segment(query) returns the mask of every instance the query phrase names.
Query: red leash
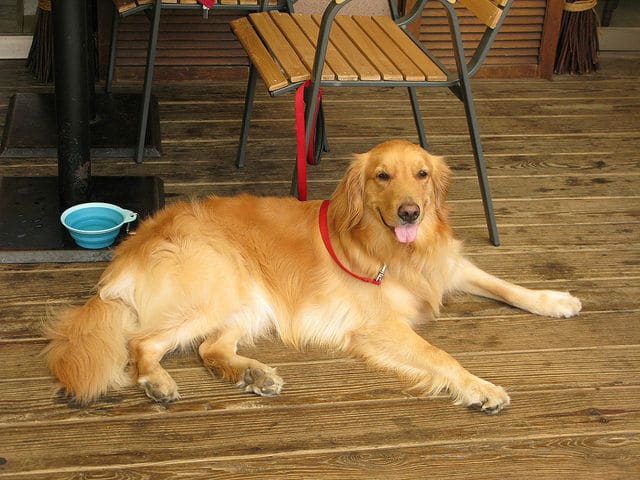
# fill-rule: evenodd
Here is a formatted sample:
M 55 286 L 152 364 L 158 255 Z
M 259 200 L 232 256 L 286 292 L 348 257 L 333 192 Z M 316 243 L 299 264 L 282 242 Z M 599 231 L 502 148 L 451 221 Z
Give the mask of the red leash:
M 304 93 L 305 89 L 311 85 L 311 81 L 309 80 L 304 83 L 296 90 L 295 103 L 296 132 L 297 150 L 297 169 L 298 199 L 302 201 L 307 201 L 307 171 L 306 164 L 315 165 L 314 150 L 316 122 L 322 93 L 322 88 L 318 92 L 316 106 L 311 127 L 311 134 L 308 152 L 305 143 L 306 138 L 305 119 L 305 110 Z
M 319 213 L 319 226 L 322 239 L 328 252 L 334 261 L 340 268 L 353 277 L 362 281 L 376 285 L 380 285 L 388 267 L 384 264 L 375 278 L 363 277 L 352 272 L 342 264 L 334 250 L 331 243 L 329 234 L 327 213 L 330 202 L 330 200 L 324 200 L 321 205 Z

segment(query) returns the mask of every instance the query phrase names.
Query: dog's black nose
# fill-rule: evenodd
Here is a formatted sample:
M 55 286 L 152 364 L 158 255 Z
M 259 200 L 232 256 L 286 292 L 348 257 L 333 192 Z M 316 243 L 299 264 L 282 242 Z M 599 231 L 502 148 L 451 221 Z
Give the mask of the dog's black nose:
M 403 203 L 398 209 L 398 215 L 402 220 L 403 222 L 408 223 L 414 223 L 420 215 L 420 208 L 417 204 L 413 203 Z

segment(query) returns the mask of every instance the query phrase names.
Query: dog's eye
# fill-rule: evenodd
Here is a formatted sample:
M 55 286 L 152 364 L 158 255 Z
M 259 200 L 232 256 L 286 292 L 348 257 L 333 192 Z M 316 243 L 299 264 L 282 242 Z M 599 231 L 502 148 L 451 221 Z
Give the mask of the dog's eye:
M 386 181 L 390 180 L 390 176 L 388 173 L 384 171 L 381 171 L 377 173 L 376 176 L 379 180 Z
M 427 178 L 429 174 L 427 170 L 422 169 L 418 171 L 417 176 L 420 178 Z

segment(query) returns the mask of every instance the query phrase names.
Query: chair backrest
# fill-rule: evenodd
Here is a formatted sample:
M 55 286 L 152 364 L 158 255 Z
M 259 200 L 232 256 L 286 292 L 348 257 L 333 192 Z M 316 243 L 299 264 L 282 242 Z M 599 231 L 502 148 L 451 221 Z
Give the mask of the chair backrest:
M 494 30 L 499 23 L 499 22 L 503 14 L 503 9 L 499 7 L 503 7 L 509 2 L 506 0 L 456 0 L 463 5 L 488 27 Z M 456 2 L 448 2 L 452 4 Z

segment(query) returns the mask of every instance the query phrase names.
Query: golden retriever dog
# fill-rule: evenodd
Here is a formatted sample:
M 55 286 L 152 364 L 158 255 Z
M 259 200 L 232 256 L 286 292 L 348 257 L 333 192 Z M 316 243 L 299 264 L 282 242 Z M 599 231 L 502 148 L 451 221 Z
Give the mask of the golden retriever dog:
M 427 342 L 411 328 L 423 318 L 438 313 L 444 296 L 456 292 L 467 292 L 507 303 L 530 312 L 553 317 L 569 317 L 579 313 L 582 303 L 568 293 L 546 290 L 532 290 L 495 278 L 465 259 L 448 223 L 445 203 L 450 171 L 442 159 L 407 141 L 391 140 L 355 157 L 329 202 L 250 196 L 212 197 L 202 201 L 173 204 L 142 223 L 136 232 L 116 248 L 113 259 L 100 278 L 95 294 L 82 307 L 72 308 L 49 322 L 46 333 L 50 341 L 45 351 L 50 370 L 57 376 L 67 394 L 82 405 L 97 399 L 107 391 L 136 381 L 151 399 L 161 403 L 179 400 L 178 386 L 160 362 L 169 351 L 197 346 L 204 365 L 216 374 L 255 394 L 266 396 L 280 393 L 284 382 L 272 367 L 238 354 L 238 346 L 272 334 L 293 347 L 323 346 L 366 360 L 372 367 L 392 370 L 426 396 L 447 390 L 456 403 L 495 414 L 511 403 L 505 390 L 470 373 L 448 354 Z

